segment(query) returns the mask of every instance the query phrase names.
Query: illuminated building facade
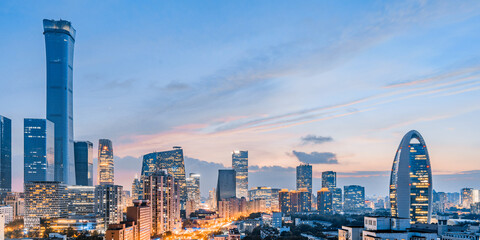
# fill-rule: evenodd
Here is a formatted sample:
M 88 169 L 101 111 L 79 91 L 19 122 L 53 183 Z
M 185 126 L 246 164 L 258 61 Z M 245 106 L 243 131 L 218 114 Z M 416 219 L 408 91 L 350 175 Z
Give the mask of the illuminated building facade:
M 93 143 L 86 141 L 75 141 L 74 146 L 75 166 L 76 186 L 93 186 Z
M 471 204 L 474 203 L 474 196 L 473 198 L 474 189 L 472 188 L 462 188 L 461 191 L 461 201 L 462 207 L 466 208 L 470 208 Z
M 67 186 L 68 202 L 68 216 L 81 216 L 94 215 L 95 211 L 95 186 Z
M 39 181 L 54 181 L 55 163 L 55 149 L 54 151 L 55 144 L 54 125 L 51 121 L 44 119 L 24 119 L 24 182 Z
M 142 170 L 142 177 L 147 176 L 161 169 L 166 169 L 168 173 L 173 175 L 179 186 L 180 203 L 183 210 L 187 199 L 186 180 L 184 159 L 183 148 L 176 146 L 172 150 L 168 151 L 156 152 L 144 155 L 143 157 Z
M 279 191 L 279 207 L 281 212 L 287 214 L 285 213 L 290 213 L 292 210 L 291 204 L 291 200 L 290 191 L 287 189 L 283 189 Z
M 48 120 L 54 123 L 55 143 L 55 181 L 59 181 L 69 185 L 75 185 L 74 143 L 73 118 L 73 57 L 75 38 L 75 30 L 68 21 L 61 20 L 57 21 L 44 19 L 43 21 L 46 51 L 46 56 L 47 100 L 47 104 L 46 108 Z
M 325 214 L 331 214 L 333 211 L 333 195 L 329 188 L 325 187 L 324 187 L 319 191 L 317 193 L 317 208 L 320 213 Z
M 340 213 L 343 209 L 342 190 L 341 188 L 331 188 L 330 190 L 332 193 L 332 208 L 333 212 L 338 213 Z
M 186 179 L 187 189 L 187 195 L 188 201 L 193 201 L 193 209 L 196 210 L 200 208 L 201 201 L 200 190 L 200 174 L 196 173 L 190 173 L 189 178 Z
M 137 200 L 142 199 L 142 185 L 140 180 L 136 175 L 132 183 L 132 198 L 133 200 Z
M 236 174 L 234 169 L 219 169 L 218 172 L 218 178 L 216 192 L 217 190 L 217 201 L 220 201 L 236 197 Z
M 136 225 L 135 226 L 135 222 L 127 221 L 128 222 L 124 222 L 117 224 L 110 224 L 105 234 L 105 240 L 136 240 L 136 235 L 138 235 L 137 231 L 138 229 Z
M 266 201 L 266 208 L 269 210 L 274 211 L 278 210 L 279 198 L 279 193 L 280 189 L 273 188 L 269 187 L 255 187 L 248 191 L 248 196 L 249 200 L 257 200 L 262 199 Z
M 59 218 L 67 216 L 67 201 L 68 203 L 66 186 L 60 182 L 46 181 L 38 181 L 36 182 L 28 182 L 24 184 L 25 204 L 24 222 L 26 230 L 31 230 L 32 228 L 36 228 L 40 226 L 40 219 Z
M 11 164 L 11 120 L 3 116 L 0 116 L 0 193 L 11 192 L 11 181 L 12 177 Z
M 356 185 L 350 185 L 348 186 L 344 186 L 344 205 L 343 207 L 345 211 L 355 212 L 356 211 L 361 211 L 364 209 L 365 205 L 365 191 L 364 187 Z
M 248 151 L 234 151 L 232 154 L 232 167 L 235 171 L 236 175 L 236 197 L 239 198 L 243 197 L 247 198 L 248 196 Z
M 95 201 L 94 210 L 97 217 L 97 229 L 101 231 L 106 231 L 109 224 L 116 224 L 120 223 L 123 219 L 122 207 L 122 203 L 123 187 L 118 185 L 97 185 L 95 188 Z
M 311 195 L 312 191 L 312 166 L 308 164 L 303 164 L 296 167 L 296 190 L 307 189 L 307 190 Z
M 335 188 L 336 186 L 336 172 L 332 171 L 324 171 L 326 172 L 322 172 L 322 188 Z
M 114 185 L 114 161 L 113 148 L 111 140 L 107 139 L 100 139 L 98 149 L 98 184 L 103 185 Z
M 174 176 L 166 172 L 166 170 L 160 170 L 147 176 L 143 177 L 143 199 L 149 200 L 152 211 L 152 231 L 153 235 L 160 235 L 168 231 L 173 231 L 181 226 L 180 211 L 180 203 L 179 186 L 174 177 Z
M 151 233 L 152 227 L 152 213 L 151 208 L 147 200 L 136 200 L 133 202 L 134 206 L 127 207 L 127 221 L 131 221 L 135 222 L 137 229 L 137 234 L 134 240 L 150 240 Z
M 390 184 L 390 199 L 391 213 L 393 217 L 409 218 L 412 223 L 430 223 L 432 210 L 432 177 L 430 161 L 425 141 L 418 131 L 412 130 L 407 133 L 403 138 L 399 146 L 394 159 L 391 175 Z

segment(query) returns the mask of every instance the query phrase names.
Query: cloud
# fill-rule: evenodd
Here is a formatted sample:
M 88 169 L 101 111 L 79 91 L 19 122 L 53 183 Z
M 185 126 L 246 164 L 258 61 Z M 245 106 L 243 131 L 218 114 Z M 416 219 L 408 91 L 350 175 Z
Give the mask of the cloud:
M 311 152 L 313 153 L 298 152 L 294 150 L 295 151 L 292 151 L 293 154 L 300 162 L 304 163 L 313 164 L 338 164 L 338 160 L 337 159 L 336 154 L 329 152 Z
M 185 156 L 184 161 L 185 159 L 185 170 L 187 178 L 190 173 L 200 173 L 200 185 L 201 195 L 204 197 L 208 197 L 208 192 L 217 186 L 218 169 L 222 169 L 227 168 L 223 164 L 205 161 L 191 157 Z
M 303 145 L 310 144 L 320 144 L 333 141 L 333 138 L 328 136 L 328 137 L 312 135 L 308 135 L 301 138 L 301 140 Z
M 187 84 L 182 82 L 176 81 L 174 80 L 167 84 L 164 88 L 164 90 L 171 91 L 180 91 L 189 89 L 191 87 Z

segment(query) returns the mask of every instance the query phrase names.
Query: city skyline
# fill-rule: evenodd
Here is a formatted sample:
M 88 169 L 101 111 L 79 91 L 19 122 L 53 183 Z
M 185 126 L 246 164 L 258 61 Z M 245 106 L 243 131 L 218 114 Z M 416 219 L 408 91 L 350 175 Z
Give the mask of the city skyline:
M 479 188 L 480 167 L 476 158 L 479 139 L 474 135 L 479 114 L 478 95 L 480 62 L 467 53 L 479 48 L 470 41 L 479 37 L 473 33 L 478 27 L 474 23 L 479 17 L 472 7 L 450 6 L 446 3 L 427 3 L 435 14 L 429 16 L 417 15 L 424 7 L 413 4 L 385 3 L 379 6 L 371 3 L 366 7 L 384 10 L 379 17 L 394 19 L 394 26 L 383 26 L 378 30 L 368 30 L 377 22 L 361 11 L 355 11 L 364 30 L 374 36 L 363 36 L 364 32 L 348 32 L 351 21 L 337 23 L 343 30 L 318 33 L 295 32 L 293 27 L 310 19 L 293 13 L 295 22 L 279 26 L 257 16 L 262 24 L 248 32 L 243 25 L 234 36 L 239 40 L 227 37 L 228 30 L 218 25 L 204 28 L 207 32 L 218 30 L 218 49 L 229 49 L 231 60 L 223 64 L 216 62 L 224 58 L 214 53 L 205 56 L 211 63 L 197 66 L 195 61 L 202 60 L 181 49 L 190 49 L 194 53 L 204 53 L 212 50 L 211 39 L 195 31 L 189 21 L 206 10 L 196 10 L 191 18 L 170 26 L 159 25 L 165 32 L 155 34 L 144 43 L 160 43 L 148 54 L 143 47 L 132 44 L 138 38 L 125 33 L 148 19 L 139 17 L 130 25 L 114 17 L 118 24 L 126 24 L 124 29 L 115 28 L 97 32 L 91 20 L 67 10 L 65 16 L 41 7 L 27 16 L 14 7 L 8 12 L 14 17 L 26 17 L 13 29 L 4 23 L 0 23 L 13 37 L 0 40 L 3 50 L 9 55 L 21 57 L 26 52 L 15 47 L 14 40 L 24 44 L 38 63 L 27 61 L 25 73 L 13 72 L 20 66 L 17 60 L 1 60 L 0 69 L 7 74 L 3 83 L 8 91 L 0 96 L 2 102 L 18 102 L 13 106 L 1 105 L 0 115 L 12 119 L 12 163 L 23 163 L 23 119 L 31 117 L 45 118 L 45 68 L 44 44 L 41 40 L 41 18 L 56 19 L 61 17 L 70 21 L 81 34 L 77 35 L 74 78 L 75 92 L 75 140 L 95 141 L 109 137 L 115 146 L 115 183 L 129 188 L 134 177 L 141 169 L 141 156 L 153 151 L 165 151 L 173 146 L 182 146 L 185 151 L 185 174 L 196 171 L 189 165 L 194 164 L 210 170 L 210 175 L 200 172 L 201 176 L 212 176 L 210 181 L 215 181 L 217 169 L 229 167 L 229 149 L 244 149 L 249 151 L 249 187 L 264 186 L 294 189 L 295 179 L 294 167 L 306 162 L 313 166 L 313 192 L 319 191 L 321 172 L 330 170 L 337 171 L 338 185 L 365 185 L 365 195 L 386 194 L 393 153 L 402 135 L 415 128 L 428 139 L 434 180 L 439 191 L 458 191 L 463 187 Z M 100 68 L 90 62 L 102 54 L 126 58 L 156 60 L 149 65 L 134 64 L 128 67 L 112 59 Z M 12 164 L 13 190 L 20 191 L 23 177 L 21 164 Z M 244 18 L 249 14 L 260 13 L 273 6 L 273 13 L 285 11 L 281 4 L 264 3 L 259 8 L 238 17 Z M 426 49 L 427 43 L 447 28 L 454 33 Z M 159 99 L 145 89 L 154 88 L 170 99 L 167 103 L 154 106 Z M 324 18 L 315 19 L 308 14 L 313 20 L 306 26 L 311 30 L 329 23 Z M 347 35 L 337 45 L 327 42 L 316 43 L 323 33 L 335 42 L 341 34 Z M 179 67 L 169 68 L 180 61 L 172 50 L 193 58 Z M 293 31 L 284 41 L 275 41 L 267 34 L 279 34 L 285 30 Z M 395 7 L 415 16 L 412 22 L 402 21 Z M 340 56 L 329 66 L 316 67 L 327 63 L 321 55 Z M 195 36 L 197 43 L 182 41 L 172 45 L 172 41 L 186 36 Z M 216 185 L 202 180 L 202 195 Z M 444 50 L 445 59 L 433 61 L 437 49 Z M 274 174 L 287 172 L 292 176 L 278 182 Z M 123 40 L 106 47 L 107 35 Z M 302 67 L 285 59 L 291 57 L 309 65 Z M 126 50 L 122 55 L 113 52 L 133 46 L 137 53 Z M 322 4 L 302 3 L 301 7 L 322 7 Z M 379 190 L 372 188 L 379 178 L 384 183 Z M 173 28 L 185 26 L 189 27 L 183 35 Z M 251 96 L 251 100 L 228 97 L 229 93 L 242 97 Z M 254 42 L 234 47 L 240 39 Z M 329 3 L 333 15 L 339 10 L 335 4 Z M 13 80 L 32 86 L 21 89 Z M 212 108 L 215 97 L 224 102 Z M 185 15 L 181 12 L 172 12 L 174 19 Z M 227 19 L 225 26 L 239 23 L 232 19 Z M 142 116 L 142 110 L 151 113 L 148 120 Z M 180 67 L 193 69 L 191 73 L 183 73 Z M 149 27 L 145 26 L 135 30 L 142 34 Z M 333 86 L 336 79 L 344 80 L 340 86 Z M 380 63 L 388 58 L 395 66 Z M 287 49 L 303 53 L 298 55 L 283 49 L 284 44 Z M 143 71 L 152 76 L 130 74 Z M 300 88 L 303 83 L 308 83 L 309 89 Z M 189 96 L 194 95 L 180 100 L 177 95 Z M 451 165 L 452 159 L 462 164 Z M 26 99 L 20 100 L 10 92 Z M 101 41 L 97 47 L 92 41 Z M 288 95 L 289 102 L 281 100 Z M 174 120 L 165 120 L 165 114 Z M 215 20 L 206 16 L 205 21 Z M 456 30 L 446 27 L 459 26 Z M 105 104 L 93 104 L 103 100 Z

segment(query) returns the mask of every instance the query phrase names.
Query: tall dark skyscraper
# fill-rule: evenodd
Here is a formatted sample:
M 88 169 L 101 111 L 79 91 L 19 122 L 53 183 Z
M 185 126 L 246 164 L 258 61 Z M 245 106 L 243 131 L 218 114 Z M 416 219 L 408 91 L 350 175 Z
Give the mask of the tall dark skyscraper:
M 412 130 L 407 133 L 403 138 L 397 150 L 393 163 L 390 184 L 390 200 L 391 212 L 393 217 L 410 218 L 411 223 L 430 223 L 432 210 L 432 177 L 430 161 L 425 141 L 418 131 Z
M 0 115 L 0 192 L 11 192 L 11 181 L 12 177 L 11 164 L 11 121 L 10 119 Z
M 336 186 L 336 172 L 330 171 L 324 171 L 326 172 L 322 172 L 322 188 L 335 188 Z
M 217 188 L 217 201 L 221 201 L 227 199 L 236 197 L 236 175 L 235 170 L 231 169 L 219 169 L 218 175 Z
M 187 198 L 186 183 L 185 168 L 183 150 L 181 147 L 172 147 L 175 149 L 168 151 L 156 152 L 147 154 L 143 156 L 142 171 L 142 177 L 150 175 L 158 170 L 162 169 L 166 169 L 168 173 L 173 175 L 178 182 L 180 191 L 180 201 L 182 209 L 184 209 Z
M 75 185 L 74 143 L 73 120 L 73 54 L 75 39 L 75 30 L 68 21 L 61 20 L 57 21 L 44 19 L 43 22 L 46 48 L 47 84 L 47 119 L 54 123 L 55 131 L 55 180 L 62 182 L 68 185 Z
M 308 164 L 303 164 L 296 167 L 296 188 L 297 190 L 306 189 L 311 195 L 312 191 L 312 166 Z
M 54 125 L 51 121 L 44 119 L 24 119 L 24 183 L 35 181 L 54 181 L 55 163 L 54 159 L 55 153 L 54 149 L 55 145 Z
M 234 151 L 232 154 L 232 166 L 236 173 L 236 197 L 239 198 L 243 197 L 247 198 L 248 196 L 248 151 Z
M 93 143 L 86 141 L 76 141 L 74 144 L 75 166 L 76 178 L 76 185 L 83 186 L 93 186 Z
M 100 139 L 98 149 L 98 185 L 114 185 L 114 161 L 113 148 L 111 140 L 107 139 Z

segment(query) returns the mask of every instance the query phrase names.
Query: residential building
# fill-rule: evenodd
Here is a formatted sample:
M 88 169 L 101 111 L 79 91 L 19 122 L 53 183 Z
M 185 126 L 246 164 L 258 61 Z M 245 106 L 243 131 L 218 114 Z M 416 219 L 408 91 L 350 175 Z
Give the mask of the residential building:
M 190 173 L 188 178 L 186 179 L 187 187 L 187 197 L 189 201 L 192 200 L 194 204 L 193 205 L 193 209 L 194 211 L 200 208 L 201 201 L 200 190 L 200 174 L 196 173 Z
M 325 187 L 324 187 L 319 191 L 317 193 L 317 210 L 322 214 L 331 214 L 333 211 L 333 195 L 329 188 Z
M 152 229 L 152 210 L 150 206 L 149 201 L 145 200 L 135 200 L 133 206 L 127 208 L 127 221 L 133 221 L 136 225 L 138 234 L 136 236 L 135 240 L 150 240 L 150 236 Z
M 131 222 L 126 221 L 128 222 L 124 222 L 117 224 L 110 224 L 105 234 L 105 240 L 137 240 L 136 235 L 138 235 L 137 231 L 138 229 L 134 222 L 130 221 Z
M 473 197 L 473 193 L 474 189 L 470 188 L 462 188 L 461 191 L 461 203 L 464 208 L 470 208 L 470 206 L 474 201 Z
M 2 215 L 4 216 L 4 220 L 5 224 L 7 224 L 14 220 L 14 216 L 13 207 L 11 206 L 5 205 L 7 206 L 0 206 L 0 215 Z
M 122 207 L 122 203 L 123 187 L 118 185 L 97 185 L 95 188 L 95 203 L 94 210 L 98 220 L 97 223 L 97 229 L 100 231 L 106 231 L 109 224 L 119 224 L 123 219 Z

